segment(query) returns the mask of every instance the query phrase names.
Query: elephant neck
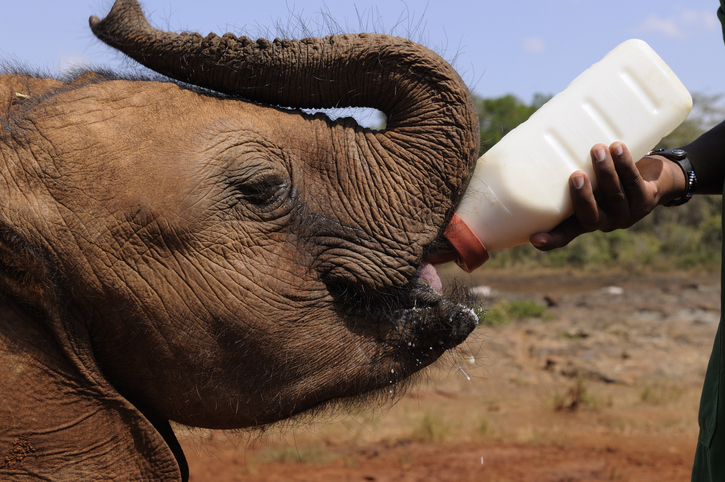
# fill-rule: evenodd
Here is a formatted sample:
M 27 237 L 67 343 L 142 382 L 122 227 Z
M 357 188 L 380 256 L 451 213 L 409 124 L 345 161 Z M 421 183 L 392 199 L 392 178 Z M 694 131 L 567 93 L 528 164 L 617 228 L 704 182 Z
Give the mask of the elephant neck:
M 11 480 L 37 478 L 57 480 L 185 480 L 188 476 L 188 470 L 180 448 L 167 421 L 155 425 L 112 389 L 89 378 L 88 373 L 81 373 L 64 353 L 67 347 L 58 347 L 65 342 L 47 332 L 45 321 L 27 313 L 23 307 L 0 296 L 0 391 L 3 395 L 3 402 L 0 406 L 0 426 L 4 427 L 0 440 L 0 480 Z M 67 457 L 70 453 L 83 454 L 77 457 Z

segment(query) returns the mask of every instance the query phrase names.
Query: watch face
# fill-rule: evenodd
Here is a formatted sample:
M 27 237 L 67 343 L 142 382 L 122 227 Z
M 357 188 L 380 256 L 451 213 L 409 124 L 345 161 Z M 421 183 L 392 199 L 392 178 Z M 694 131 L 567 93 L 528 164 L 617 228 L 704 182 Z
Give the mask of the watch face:
M 680 149 L 675 149 L 670 151 L 671 153 L 672 154 L 678 157 L 684 157 L 686 156 L 686 152 L 684 150 Z

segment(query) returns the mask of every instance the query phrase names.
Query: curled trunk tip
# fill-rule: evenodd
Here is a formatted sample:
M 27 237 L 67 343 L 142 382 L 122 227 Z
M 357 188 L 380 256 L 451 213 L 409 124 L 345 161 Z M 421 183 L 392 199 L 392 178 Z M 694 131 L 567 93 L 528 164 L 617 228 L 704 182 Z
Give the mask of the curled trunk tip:
M 96 36 L 103 41 L 108 43 L 107 39 L 116 38 L 121 34 L 118 30 L 123 29 L 130 31 L 148 32 L 154 30 L 148 22 L 137 0 L 117 0 L 108 15 L 102 20 L 94 15 L 89 18 L 89 24 L 91 29 Z

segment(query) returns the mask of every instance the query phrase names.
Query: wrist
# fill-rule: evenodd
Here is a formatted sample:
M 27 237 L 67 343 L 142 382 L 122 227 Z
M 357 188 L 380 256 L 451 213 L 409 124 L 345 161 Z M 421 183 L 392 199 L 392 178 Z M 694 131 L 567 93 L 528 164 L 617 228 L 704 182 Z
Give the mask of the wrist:
M 673 181 L 671 189 L 666 193 L 662 195 L 659 203 L 665 206 L 672 207 L 681 205 L 689 201 L 695 192 L 697 185 L 697 177 L 692 164 L 687 156 L 687 152 L 682 149 L 666 150 L 666 148 L 648 152 L 648 156 L 657 156 L 664 159 L 664 166 L 668 167 L 670 172 L 670 176 Z
M 679 167 L 665 158 L 662 158 L 663 168 L 667 170 L 669 174 L 669 178 L 672 180 L 670 188 L 665 192 L 663 194 L 658 204 L 665 206 L 680 198 L 687 188 L 687 181 L 683 172 Z

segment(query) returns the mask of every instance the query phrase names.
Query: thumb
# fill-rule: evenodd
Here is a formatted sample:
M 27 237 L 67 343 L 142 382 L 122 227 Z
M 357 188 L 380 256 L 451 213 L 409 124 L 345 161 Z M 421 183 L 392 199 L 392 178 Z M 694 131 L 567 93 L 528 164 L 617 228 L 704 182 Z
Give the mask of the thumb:
M 535 233 L 530 238 L 531 244 L 537 249 L 545 252 L 565 246 L 575 238 L 584 233 L 593 231 L 592 229 L 584 227 L 573 215 L 548 232 Z

